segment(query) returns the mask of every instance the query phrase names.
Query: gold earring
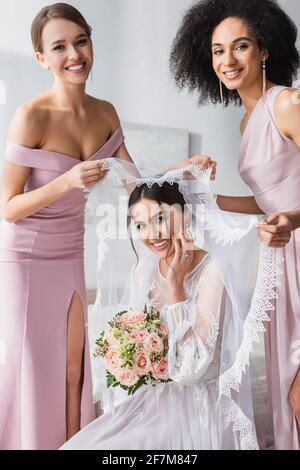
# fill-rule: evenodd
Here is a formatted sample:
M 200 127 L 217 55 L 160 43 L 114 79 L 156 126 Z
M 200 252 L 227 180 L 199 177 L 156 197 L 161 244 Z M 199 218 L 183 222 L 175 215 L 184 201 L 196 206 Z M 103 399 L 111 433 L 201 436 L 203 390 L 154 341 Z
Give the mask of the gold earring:
M 267 82 L 266 71 L 266 59 L 264 59 L 263 62 L 262 66 L 263 70 L 263 97 L 266 93 Z
M 223 92 L 223 85 L 221 80 L 219 78 L 220 94 L 222 107 L 224 110 L 225 106 Z

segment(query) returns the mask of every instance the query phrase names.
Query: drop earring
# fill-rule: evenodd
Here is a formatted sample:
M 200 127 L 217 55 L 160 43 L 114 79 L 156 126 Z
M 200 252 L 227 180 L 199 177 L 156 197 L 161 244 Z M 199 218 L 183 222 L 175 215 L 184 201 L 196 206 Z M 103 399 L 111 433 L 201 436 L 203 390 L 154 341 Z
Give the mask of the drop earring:
M 263 97 L 266 93 L 267 84 L 266 69 L 266 61 L 264 58 L 262 66 L 263 70 Z
M 221 80 L 219 80 L 220 91 L 220 95 L 222 107 L 224 110 L 225 106 L 224 102 L 223 89 L 223 85 Z

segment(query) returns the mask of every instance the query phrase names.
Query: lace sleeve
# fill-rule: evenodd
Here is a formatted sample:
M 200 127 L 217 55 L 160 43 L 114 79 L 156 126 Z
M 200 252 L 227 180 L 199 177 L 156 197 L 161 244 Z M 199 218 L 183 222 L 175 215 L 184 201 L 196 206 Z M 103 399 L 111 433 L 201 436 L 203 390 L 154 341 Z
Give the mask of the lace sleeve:
M 188 300 L 172 305 L 168 306 L 166 314 L 169 331 L 169 349 L 168 356 L 170 377 L 177 382 L 185 381 L 190 382 L 198 379 L 206 373 L 210 364 L 214 358 L 217 341 L 219 335 L 221 314 L 223 309 L 223 303 L 225 290 L 214 263 L 210 262 L 205 271 L 200 276 L 197 281 L 196 289 L 192 292 L 188 292 Z

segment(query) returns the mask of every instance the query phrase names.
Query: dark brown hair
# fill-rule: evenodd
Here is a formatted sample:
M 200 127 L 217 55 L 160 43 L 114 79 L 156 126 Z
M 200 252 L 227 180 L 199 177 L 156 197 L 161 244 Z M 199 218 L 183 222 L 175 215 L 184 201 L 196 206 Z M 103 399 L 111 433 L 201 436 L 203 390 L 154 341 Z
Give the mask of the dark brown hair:
M 58 18 L 62 18 L 70 21 L 78 25 L 83 28 L 83 29 L 91 41 L 91 37 L 92 29 L 88 24 L 82 14 L 74 7 L 66 3 L 58 3 L 44 7 L 34 19 L 31 28 L 31 36 L 33 47 L 36 52 L 43 52 L 42 40 L 42 36 L 43 30 L 48 21 L 52 19 Z

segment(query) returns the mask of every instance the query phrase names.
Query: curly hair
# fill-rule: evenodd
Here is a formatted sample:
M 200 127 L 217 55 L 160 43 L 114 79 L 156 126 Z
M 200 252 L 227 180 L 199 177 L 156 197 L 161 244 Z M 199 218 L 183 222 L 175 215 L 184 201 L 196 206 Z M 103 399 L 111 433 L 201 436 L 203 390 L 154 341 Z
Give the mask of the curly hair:
M 211 46 L 212 36 L 215 29 L 226 18 L 233 17 L 241 19 L 248 26 L 249 30 L 256 39 L 260 49 L 268 51 L 269 55 L 267 63 L 267 79 L 278 85 L 291 86 L 294 79 L 297 75 L 297 70 L 299 66 L 299 54 L 296 47 L 297 31 L 296 25 L 274 0 L 202 0 L 190 8 L 185 15 L 173 43 L 170 58 L 170 66 L 177 85 L 180 89 L 187 87 L 189 91 L 197 91 L 199 95 L 199 103 L 203 104 L 209 101 L 215 104 L 221 102 L 219 80 L 213 69 Z M 236 90 L 231 91 L 223 87 L 224 104 L 234 103 L 236 105 L 241 105 L 241 100 Z

